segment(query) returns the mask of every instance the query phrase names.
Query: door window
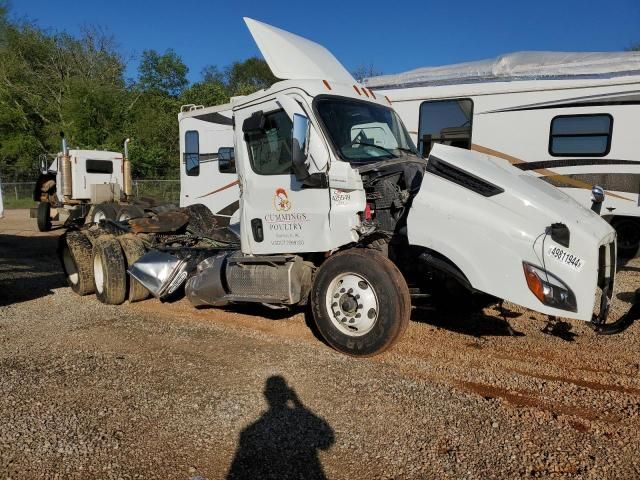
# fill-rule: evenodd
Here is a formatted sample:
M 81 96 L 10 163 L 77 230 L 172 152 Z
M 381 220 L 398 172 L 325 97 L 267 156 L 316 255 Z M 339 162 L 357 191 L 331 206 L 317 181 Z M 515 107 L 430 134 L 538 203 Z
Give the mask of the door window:
M 418 147 L 423 156 L 427 157 L 435 143 L 439 143 L 461 148 L 470 149 L 471 145 L 473 110 L 473 103 L 471 99 L 453 99 L 451 100 L 442 100 L 426 101 L 421 104 L 420 109 L 419 126 Z
M 186 174 L 189 176 L 198 176 L 200 163 L 199 154 L 199 136 L 198 131 L 187 131 L 185 134 L 185 146 L 184 159 Z
M 292 122 L 287 113 L 281 110 L 265 114 L 264 130 L 245 133 L 251 166 L 256 173 L 262 175 L 279 175 L 292 173 Z

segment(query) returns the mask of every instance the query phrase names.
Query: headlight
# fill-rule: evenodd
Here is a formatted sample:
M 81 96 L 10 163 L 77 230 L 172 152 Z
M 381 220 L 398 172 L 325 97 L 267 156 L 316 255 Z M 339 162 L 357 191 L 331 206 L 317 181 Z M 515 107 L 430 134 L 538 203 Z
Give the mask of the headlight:
M 554 275 L 540 268 L 523 261 L 524 272 L 528 287 L 535 296 L 544 304 L 552 307 L 574 312 L 577 312 L 577 305 L 575 295 L 567 285 Z

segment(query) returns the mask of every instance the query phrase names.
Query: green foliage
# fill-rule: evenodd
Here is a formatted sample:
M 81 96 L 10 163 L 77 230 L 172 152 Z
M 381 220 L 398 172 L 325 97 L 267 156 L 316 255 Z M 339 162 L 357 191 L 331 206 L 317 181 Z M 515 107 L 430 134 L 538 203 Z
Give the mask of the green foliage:
M 637 43 L 631 46 L 626 50 L 630 51 L 640 51 L 640 43 Z
M 162 55 L 154 50 L 144 50 L 139 68 L 139 82 L 140 86 L 143 90 L 177 97 L 188 84 L 187 75 L 188 69 L 182 60 L 173 50 L 169 49 Z
M 264 60 L 256 58 L 234 63 L 222 70 L 215 66 L 206 67 L 202 72 L 202 80 L 190 85 L 187 79 L 188 67 L 172 49 L 160 54 L 154 50 L 144 50 L 139 64 L 137 81 L 126 84 L 124 77 L 125 63 L 112 38 L 97 29 L 86 29 L 77 38 L 64 32 L 47 32 L 31 22 L 11 20 L 6 0 L 0 0 L 0 176 L 6 181 L 30 180 L 36 176 L 39 155 L 60 151 L 60 132 L 64 131 L 70 148 L 100 149 L 122 151 L 124 138 L 131 138 L 130 153 L 134 175 L 139 178 L 176 178 L 179 166 L 179 144 L 177 115 L 182 104 L 214 105 L 226 103 L 232 95 L 243 95 L 269 86 L 276 81 Z
M 261 89 L 267 88 L 278 80 L 272 73 L 265 61 L 256 57 L 252 57 L 242 62 L 235 62 L 225 68 L 224 72 L 220 72 L 217 66 L 208 66 L 203 69 L 202 74 L 204 82 L 209 83 L 217 83 L 223 85 L 229 96 L 244 95 L 254 92 Z

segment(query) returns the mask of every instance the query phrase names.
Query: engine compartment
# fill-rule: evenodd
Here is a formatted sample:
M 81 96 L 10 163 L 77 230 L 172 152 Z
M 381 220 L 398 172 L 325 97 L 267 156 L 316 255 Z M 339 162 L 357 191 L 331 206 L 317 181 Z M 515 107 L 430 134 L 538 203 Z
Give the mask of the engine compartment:
M 372 231 L 381 231 L 392 235 L 399 232 L 406 222 L 406 215 L 411 204 L 411 200 L 419 190 L 422 182 L 426 166 L 426 161 L 416 158 L 389 162 L 359 168 L 365 190 L 368 212 L 363 222 L 364 227 Z

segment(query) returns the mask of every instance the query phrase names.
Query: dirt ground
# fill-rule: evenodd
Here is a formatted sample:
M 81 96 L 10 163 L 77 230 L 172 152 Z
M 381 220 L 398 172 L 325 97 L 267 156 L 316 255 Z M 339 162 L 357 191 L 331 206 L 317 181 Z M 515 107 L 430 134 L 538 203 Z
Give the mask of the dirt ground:
M 508 305 L 511 325 L 523 335 L 511 337 L 493 307 L 473 315 L 453 314 L 429 308 L 415 310 L 406 334 L 391 351 L 370 359 L 355 359 L 336 353 L 316 338 L 307 324 L 304 312 L 282 312 L 253 307 L 196 310 L 183 300 L 169 304 L 153 300 L 117 307 L 102 305 L 92 296 L 76 297 L 66 285 L 55 255 L 58 232 L 37 234 L 27 212 L 15 210 L 0 221 L 0 478 L 108 478 L 121 479 L 318 478 L 343 479 L 404 478 L 640 478 L 640 321 L 618 336 L 597 336 L 582 322 L 564 321 L 545 334 L 546 318 Z M 616 317 L 629 308 L 640 285 L 640 260 L 620 268 L 614 310 Z

